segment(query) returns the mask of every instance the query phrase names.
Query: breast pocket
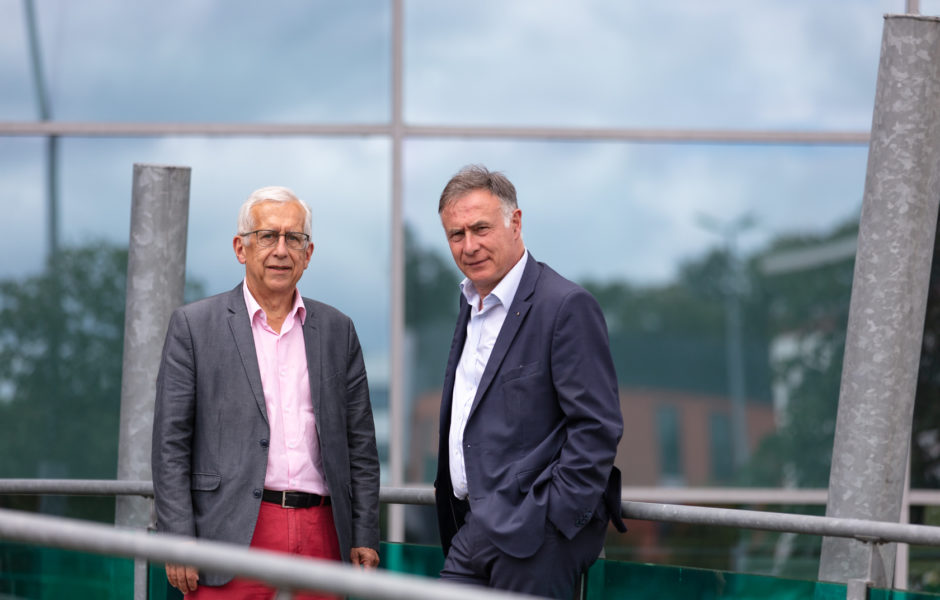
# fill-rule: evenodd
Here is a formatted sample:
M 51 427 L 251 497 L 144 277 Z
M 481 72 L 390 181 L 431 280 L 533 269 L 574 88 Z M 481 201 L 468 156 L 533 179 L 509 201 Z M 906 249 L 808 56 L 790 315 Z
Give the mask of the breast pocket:
M 529 363 L 523 364 L 504 370 L 499 380 L 504 384 L 505 384 L 521 378 L 531 377 L 540 373 L 540 363 L 537 361 Z

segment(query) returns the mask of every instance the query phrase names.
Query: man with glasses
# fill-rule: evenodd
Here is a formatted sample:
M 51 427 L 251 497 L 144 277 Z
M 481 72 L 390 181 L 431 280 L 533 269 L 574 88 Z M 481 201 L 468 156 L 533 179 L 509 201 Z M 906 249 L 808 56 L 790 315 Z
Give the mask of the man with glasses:
M 157 382 L 152 463 L 158 531 L 347 562 L 369 568 L 378 565 L 379 526 L 378 521 L 379 467 L 367 379 L 359 342 L 351 319 L 330 306 L 300 296 L 296 285 L 312 258 L 311 215 L 308 206 L 285 187 L 265 187 L 252 193 L 241 208 L 232 247 L 239 262 L 245 265 L 245 279 L 231 291 L 176 309 L 170 320 Z M 166 564 L 168 581 L 191 599 L 273 597 L 274 591 L 260 583 L 211 572 L 198 573 L 192 566 Z M 296 594 L 295 599 L 324 597 Z

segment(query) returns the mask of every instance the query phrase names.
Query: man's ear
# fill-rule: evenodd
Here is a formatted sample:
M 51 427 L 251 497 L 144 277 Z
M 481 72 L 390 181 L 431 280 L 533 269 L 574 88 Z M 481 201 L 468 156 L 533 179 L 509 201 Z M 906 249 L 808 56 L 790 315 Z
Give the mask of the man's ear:
M 247 260 L 245 249 L 244 239 L 240 236 L 235 236 L 233 239 L 233 249 L 235 253 L 237 259 L 241 264 L 245 264 Z

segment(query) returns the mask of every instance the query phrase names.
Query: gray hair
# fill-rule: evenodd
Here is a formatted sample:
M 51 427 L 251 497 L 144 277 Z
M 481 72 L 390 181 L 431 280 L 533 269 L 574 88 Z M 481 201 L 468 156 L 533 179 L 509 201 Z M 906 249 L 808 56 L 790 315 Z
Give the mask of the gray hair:
M 504 218 L 505 224 L 508 228 L 512 214 L 518 207 L 515 187 L 503 173 L 496 171 L 489 171 L 486 167 L 476 164 L 472 164 L 464 167 L 449 180 L 441 195 L 439 203 L 439 215 L 443 212 L 445 208 L 460 198 L 475 190 L 484 190 L 499 198 Z
M 312 213 L 308 205 L 298 197 L 288 188 L 280 186 L 268 186 L 256 190 L 248 197 L 239 210 L 238 219 L 238 234 L 254 230 L 256 225 L 252 215 L 252 208 L 260 203 L 267 202 L 289 203 L 293 202 L 297 203 L 303 208 L 305 217 L 303 233 L 311 237 L 312 229 Z

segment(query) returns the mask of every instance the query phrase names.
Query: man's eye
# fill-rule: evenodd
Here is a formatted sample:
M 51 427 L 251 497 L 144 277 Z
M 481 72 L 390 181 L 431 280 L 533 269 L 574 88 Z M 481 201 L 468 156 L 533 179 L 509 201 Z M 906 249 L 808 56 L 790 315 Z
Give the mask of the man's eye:
M 287 242 L 292 243 L 300 244 L 303 239 L 301 235 L 294 233 L 287 233 L 286 236 Z
M 266 231 L 262 232 L 259 232 L 260 239 L 265 242 L 270 242 L 268 241 L 276 240 L 278 236 L 276 232 L 270 231 Z

